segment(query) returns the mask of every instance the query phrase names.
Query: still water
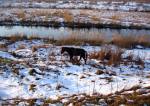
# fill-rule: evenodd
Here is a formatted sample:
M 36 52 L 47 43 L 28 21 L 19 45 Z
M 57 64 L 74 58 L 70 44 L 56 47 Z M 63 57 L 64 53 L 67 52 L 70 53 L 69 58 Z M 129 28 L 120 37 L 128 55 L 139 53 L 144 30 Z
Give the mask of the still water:
M 95 36 L 99 36 L 102 35 L 100 36 L 110 37 L 114 35 L 119 35 L 128 36 L 132 35 L 137 36 L 146 35 L 150 36 L 150 30 L 140 29 L 142 30 L 132 29 L 117 29 L 103 28 L 99 29 L 95 28 L 87 29 L 78 29 L 80 28 L 74 29 L 61 27 L 61 28 L 44 27 L 39 26 L 37 27 L 31 26 L 33 27 L 29 26 L 0 26 L 0 36 L 7 36 L 18 35 L 22 34 L 20 35 L 32 36 L 47 37 L 51 38 L 58 39 L 62 37 L 71 36 L 73 35 L 78 36 L 89 36 L 91 37 L 97 35 Z

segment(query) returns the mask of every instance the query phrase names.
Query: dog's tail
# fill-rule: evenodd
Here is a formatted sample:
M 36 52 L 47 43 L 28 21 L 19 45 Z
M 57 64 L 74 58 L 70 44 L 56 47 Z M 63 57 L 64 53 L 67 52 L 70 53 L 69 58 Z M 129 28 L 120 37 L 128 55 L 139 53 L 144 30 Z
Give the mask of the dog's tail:
M 85 52 L 85 64 L 86 64 L 88 56 L 88 54 L 86 50 Z

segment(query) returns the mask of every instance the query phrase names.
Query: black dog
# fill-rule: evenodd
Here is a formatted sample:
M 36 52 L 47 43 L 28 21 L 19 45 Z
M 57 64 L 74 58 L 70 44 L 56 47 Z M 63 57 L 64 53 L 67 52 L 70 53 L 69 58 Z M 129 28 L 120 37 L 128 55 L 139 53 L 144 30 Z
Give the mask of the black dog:
M 80 60 L 83 58 L 85 62 L 86 65 L 87 57 L 87 51 L 85 51 L 85 50 L 80 48 L 66 47 L 62 47 L 61 54 L 64 54 L 62 53 L 67 52 L 68 53 L 70 57 L 70 61 L 73 60 L 73 56 L 80 56 L 80 57 L 79 61 Z

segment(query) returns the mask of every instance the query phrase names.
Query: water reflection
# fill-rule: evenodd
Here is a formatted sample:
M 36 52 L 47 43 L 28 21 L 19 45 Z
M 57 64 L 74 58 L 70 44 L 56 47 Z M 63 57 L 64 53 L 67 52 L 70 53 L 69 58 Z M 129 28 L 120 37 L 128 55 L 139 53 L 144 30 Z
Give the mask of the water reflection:
M 70 36 L 70 35 L 81 36 L 91 36 L 89 37 L 96 36 L 101 36 L 110 37 L 114 35 L 125 35 L 123 36 L 132 35 L 136 36 L 145 35 L 149 35 L 150 37 L 150 30 L 146 30 L 142 29 L 144 30 L 128 29 L 117 29 L 103 28 L 99 29 L 95 28 L 89 29 L 81 29 L 73 28 L 75 29 L 60 27 L 62 28 L 55 29 L 57 28 L 47 27 L 38 27 L 22 26 L 0 26 L 0 36 L 9 36 L 13 35 L 20 34 L 28 36 L 35 35 L 33 36 L 47 37 L 51 38 L 58 39 L 61 37 Z

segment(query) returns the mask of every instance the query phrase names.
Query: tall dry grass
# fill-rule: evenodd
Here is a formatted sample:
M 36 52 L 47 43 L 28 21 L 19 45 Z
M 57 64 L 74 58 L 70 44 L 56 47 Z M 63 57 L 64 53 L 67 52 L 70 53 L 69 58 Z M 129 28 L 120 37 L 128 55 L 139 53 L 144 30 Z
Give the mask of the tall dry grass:
M 56 43 L 59 45 L 82 45 L 86 44 L 95 45 L 99 45 L 103 44 L 104 40 L 105 41 L 103 37 L 104 36 L 100 36 L 94 35 L 96 36 L 92 36 L 88 35 L 90 36 L 86 35 L 77 35 L 73 34 L 71 35 L 66 37 L 62 37 L 58 40 L 57 41 Z
M 108 65 L 112 65 L 116 66 L 120 64 L 120 62 L 124 61 L 123 60 L 122 55 L 124 52 L 124 50 L 120 48 L 107 45 L 105 46 L 103 46 L 100 51 L 91 53 L 92 54 L 89 54 L 90 59 L 96 59 L 101 60 L 101 62 Z
M 138 45 L 141 45 L 146 47 L 150 47 L 150 36 L 146 35 L 138 36 L 130 35 L 132 36 L 126 36 L 118 35 L 114 35 L 112 38 L 112 43 L 118 46 L 125 48 L 133 48 Z
M 64 11 L 63 15 L 65 22 L 73 22 L 74 17 L 73 16 L 70 12 L 66 10 L 67 11 Z
M 28 36 L 21 34 L 10 35 L 9 37 L 0 37 L 8 40 L 9 40 L 13 42 L 21 40 L 29 40 L 38 39 L 42 39 L 47 43 L 55 43 L 57 45 L 86 45 L 84 44 L 92 45 L 96 46 L 106 44 L 110 44 L 118 46 L 122 48 L 134 48 L 138 45 L 140 45 L 144 47 L 150 47 L 150 37 L 149 35 L 135 36 L 133 35 L 129 36 L 115 35 L 111 37 L 113 38 L 107 38 L 104 36 L 100 34 L 95 34 L 89 35 L 91 34 L 86 35 L 82 35 L 81 33 L 81 35 L 77 33 L 72 33 L 71 35 L 63 36 L 56 39 L 52 38 L 41 37 L 36 35 L 32 35 Z

